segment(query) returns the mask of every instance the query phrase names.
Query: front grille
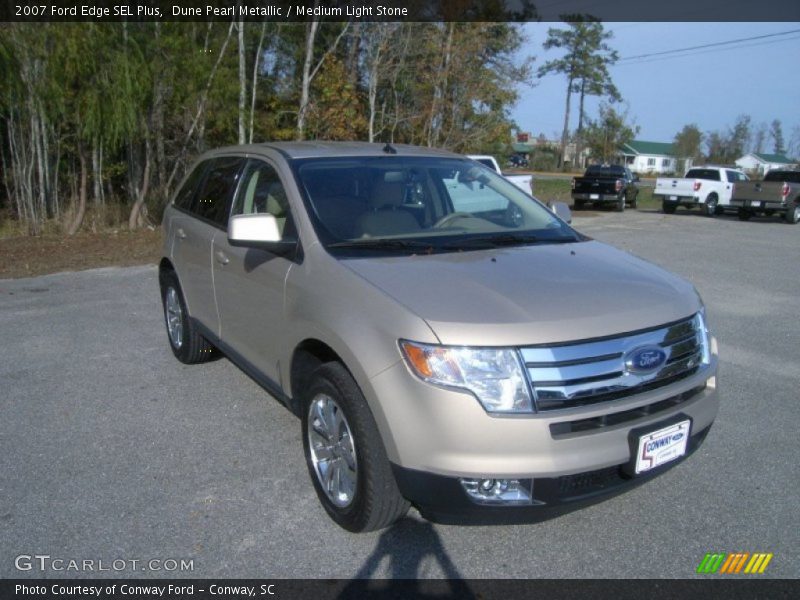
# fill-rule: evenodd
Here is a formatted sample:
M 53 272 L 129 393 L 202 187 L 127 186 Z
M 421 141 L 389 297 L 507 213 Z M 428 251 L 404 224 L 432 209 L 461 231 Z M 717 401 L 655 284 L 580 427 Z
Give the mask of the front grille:
M 701 365 L 703 352 L 701 327 L 703 323 L 697 316 L 657 328 L 605 339 L 550 346 L 525 347 L 520 350 L 536 400 L 537 410 L 544 411 L 582 406 L 625 397 L 667 385 L 693 375 Z M 649 347 L 661 348 L 667 359 L 655 370 L 644 372 L 626 366 L 626 361 L 636 349 Z
M 623 411 L 605 414 L 597 417 L 554 423 L 549 426 L 553 438 L 557 439 L 562 436 L 577 433 L 588 433 L 601 429 L 635 421 L 645 417 L 649 417 L 682 405 L 690 400 L 707 388 L 704 384 L 654 403 Z

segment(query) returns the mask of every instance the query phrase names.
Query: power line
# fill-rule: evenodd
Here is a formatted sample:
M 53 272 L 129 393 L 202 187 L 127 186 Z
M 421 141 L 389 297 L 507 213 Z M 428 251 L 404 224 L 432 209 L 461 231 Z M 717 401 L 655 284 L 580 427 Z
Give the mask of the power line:
M 720 48 L 719 47 L 681 54 L 655 57 L 647 59 L 639 59 L 615 65 L 621 67 L 639 65 L 661 61 L 688 57 L 716 52 L 732 50 L 736 50 L 791 41 L 800 40 L 800 36 L 796 36 L 775 40 L 768 40 L 752 43 L 743 44 L 739 46 Z
M 800 32 L 800 29 L 793 30 L 744 38 L 689 47 L 639 55 L 620 58 L 617 62 L 629 61 L 637 59 L 649 58 L 683 52 L 727 45 L 744 42 L 774 37 L 782 36 Z

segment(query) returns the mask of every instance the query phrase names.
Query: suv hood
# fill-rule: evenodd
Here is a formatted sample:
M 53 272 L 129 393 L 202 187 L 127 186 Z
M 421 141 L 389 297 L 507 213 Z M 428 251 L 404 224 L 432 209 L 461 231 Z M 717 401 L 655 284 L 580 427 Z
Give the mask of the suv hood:
M 614 335 L 661 325 L 690 316 L 701 308 L 699 297 L 691 284 L 652 264 L 600 242 L 590 241 L 581 243 L 529 246 L 442 254 L 341 260 L 342 264 L 383 291 L 428 323 L 443 344 L 462 345 L 512 346 L 561 342 Z

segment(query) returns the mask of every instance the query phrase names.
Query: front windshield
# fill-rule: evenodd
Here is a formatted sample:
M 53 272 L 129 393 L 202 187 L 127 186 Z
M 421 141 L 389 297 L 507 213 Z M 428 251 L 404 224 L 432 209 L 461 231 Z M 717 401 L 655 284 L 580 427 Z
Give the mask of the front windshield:
M 293 164 L 318 236 L 323 244 L 332 252 L 359 250 L 445 252 L 506 245 L 576 242 L 582 238 L 548 209 L 490 170 L 468 159 L 388 156 L 384 157 L 323 158 L 298 160 Z

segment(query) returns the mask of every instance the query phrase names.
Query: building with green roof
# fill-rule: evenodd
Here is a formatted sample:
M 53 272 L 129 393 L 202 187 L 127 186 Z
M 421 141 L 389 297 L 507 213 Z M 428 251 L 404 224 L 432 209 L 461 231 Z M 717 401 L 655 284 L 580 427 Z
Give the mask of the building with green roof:
M 691 167 L 691 159 L 675 156 L 673 143 L 665 143 L 639 140 L 635 140 L 623 145 L 620 151 L 625 165 L 634 172 L 641 173 L 661 174 L 666 173 L 675 173 L 679 166 L 679 161 L 683 160 L 683 170 Z
M 775 169 L 783 169 L 796 167 L 797 163 L 786 157 L 785 155 L 772 153 L 749 153 L 735 161 L 736 166 L 744 170 L 759 175 L 763 175 L 770 170 Z

